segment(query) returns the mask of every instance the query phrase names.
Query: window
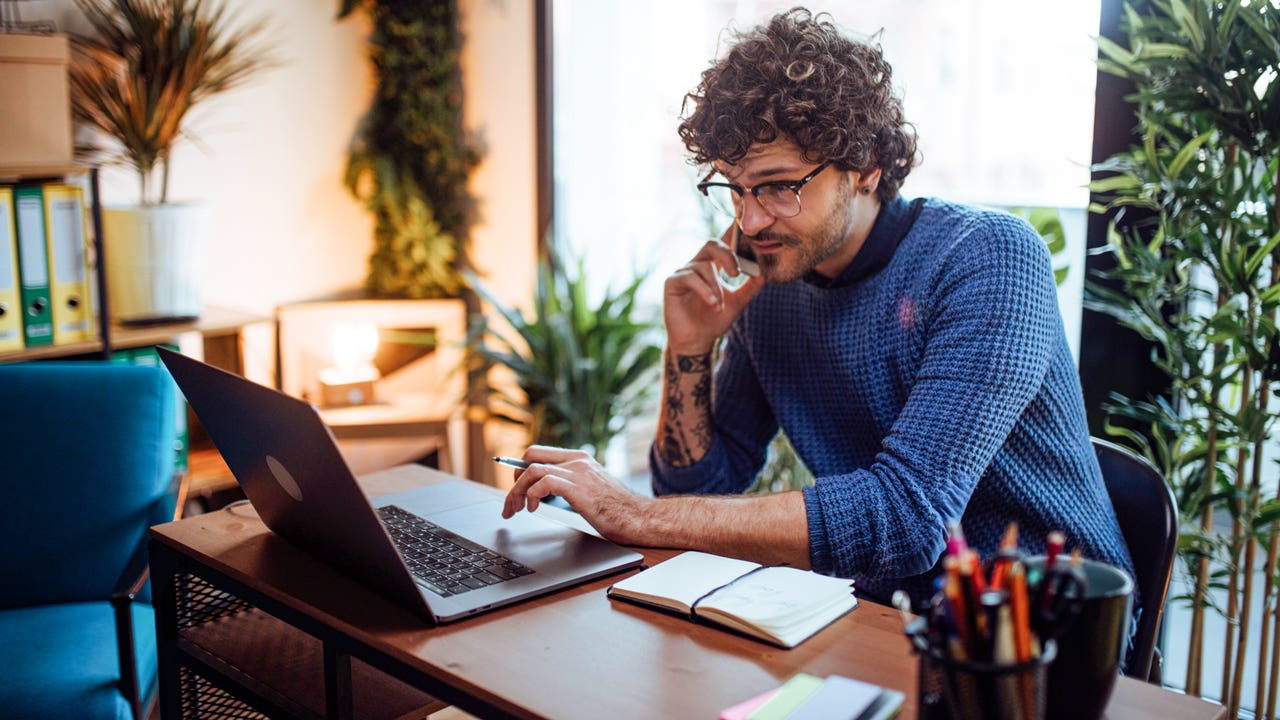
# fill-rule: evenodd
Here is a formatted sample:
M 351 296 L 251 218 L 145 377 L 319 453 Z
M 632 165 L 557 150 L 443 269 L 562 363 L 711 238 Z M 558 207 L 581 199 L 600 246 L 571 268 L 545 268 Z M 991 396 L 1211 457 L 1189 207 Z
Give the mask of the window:
M 932 195 L 962 202 L 1003 207 L 1026 205 L 1060 207 L 1069 238 L 1068 257 L 1072 268 L 1061 296 L 1073 349 L 1077 341 L 1093 113 L 1098 4 L 1038 0 L 844 0 L 810 8 L 828 12 L 849 34 L 865 37 L 882 30 L 878 38 L 894 70 L 894 82 L 920 138 L 922 162 L 903 185 L 906 197 Z M 709 227 L 694 186 L 701 174 L 686 162 L 686 153 L 675 132 L 683 98 L 729 38 L 724 28 L 747 29 L 794 5 L 792 0 L 553 0 L 554 219 L 556 243 L 584 256 L 596 284 L 619 283 L 637 269 L 650 275 L 645 298 L 660 304 L 662 279 L 689 258 L 703 242 L 724 228 Z

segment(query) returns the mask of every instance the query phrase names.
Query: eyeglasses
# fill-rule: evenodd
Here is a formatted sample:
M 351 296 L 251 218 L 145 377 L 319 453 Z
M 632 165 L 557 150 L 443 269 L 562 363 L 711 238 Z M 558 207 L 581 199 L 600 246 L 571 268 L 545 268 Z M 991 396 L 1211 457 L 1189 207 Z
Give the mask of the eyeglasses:
M 798 181 L 774 181 L 762 183 L 750 188 L 733 183 L 708 181 L 718 171 L 712 170 L 697 186 L 698 190 L 711 200 L 718 208 L 736 217 L 741 214 L 742 200 L 746 193 L 750 192 L 766 213 L 776 218 L 783 219 L 797 216 L 802 210 L 800 190 L 831 164 L 824 163 Z

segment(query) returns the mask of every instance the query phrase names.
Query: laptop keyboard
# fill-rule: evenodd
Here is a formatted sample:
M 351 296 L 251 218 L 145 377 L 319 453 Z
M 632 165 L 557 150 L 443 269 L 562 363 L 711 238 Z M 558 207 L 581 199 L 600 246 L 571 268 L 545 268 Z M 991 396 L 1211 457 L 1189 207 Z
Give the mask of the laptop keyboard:
M 378 507 L 378 513 L 408 568 L 418 581 L 439 595 L 449 596 L 488 586 L 533 573 L 531 568 L 457 535 L 395 505 Z

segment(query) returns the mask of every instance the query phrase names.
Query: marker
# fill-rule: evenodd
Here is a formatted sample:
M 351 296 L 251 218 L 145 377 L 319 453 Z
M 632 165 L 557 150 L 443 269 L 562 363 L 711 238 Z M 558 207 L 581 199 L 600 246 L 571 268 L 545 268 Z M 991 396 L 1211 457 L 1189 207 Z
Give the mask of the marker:
M 521 459 L 504 456 L 493 456 L 492 460 L 497 463 L 520 469 L 527 469 L 532 463 Z
M 946 546 L 947 554 L 960 558 L 968 548 L 966 540 L 958 520 L 948 522 L 948 537 Z
M 1055 530 L 1049 533 L 1047 537 L 1046 560 L 1044 564 L 1044 571 L 1046 575 L 1053 571 L 1055 563 L 1065 547 L 1065 535 L 1061 531 Z

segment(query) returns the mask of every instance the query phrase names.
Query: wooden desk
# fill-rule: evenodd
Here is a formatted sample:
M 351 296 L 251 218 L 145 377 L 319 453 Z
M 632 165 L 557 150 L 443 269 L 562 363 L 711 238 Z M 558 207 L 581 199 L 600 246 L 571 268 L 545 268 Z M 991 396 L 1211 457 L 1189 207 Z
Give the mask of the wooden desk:
M 323 707 L 330 717 L 348 717 L 356 704 L 362 717 L 394 717 L 423 696 L 412 697 L 413 687 L 482 717 L 553 718 L 714 718 L 721 709 L 776 686 L 797 673 L 840 674 L 901 690 L 908 696 L 900 718 L 916 718 L 916 666 L 895 610 L 868 602 L 794 650 L 783 650 L 664 614 L 607 599 L 604 590 L 616 577 L 603 579 L 452 624 L 430 627 L 270 533 L 247 504 L 153 528 L 151 547 L 152 576 L 156 595 L 163 718 L 177 718 L 195 710 L 191 688 L 201 682 L 251 703 L 265 695 L 279 702 L 257 706 L 273 717 L 314 717 Z M 240 623 L 241 628 L 262 617 L 282 620 L 314 644 L 309 667 L 322 665 L 313 657 L 323 653 L 323 701 L 299 702 L 223 666 L 267 665 L 260 651 L 234 663 L 220 663 L 203 655 L 212 622 Z M 1109 719 L 1210 720 L 1225 716 L 1221 707 L 1121 677 L 1110 704 Z M 427 468 L 407 465 L 363 478 L 371 496 L 449 477 Z M 371 683 L 387 683 L 386 675 L 397 678 L 391 689 L 374 694 L 388 706 L 371 709 L 362 704 Z M 577 515 L 546 506 L 541 511 L 580 525 Z M 669 557 L 672 551 L 644 551 L 650 563 Z M 222 621 L 208 620 L 220 603 L 227 608 Z M 390 703 L 394 692 L 406 697 Z

